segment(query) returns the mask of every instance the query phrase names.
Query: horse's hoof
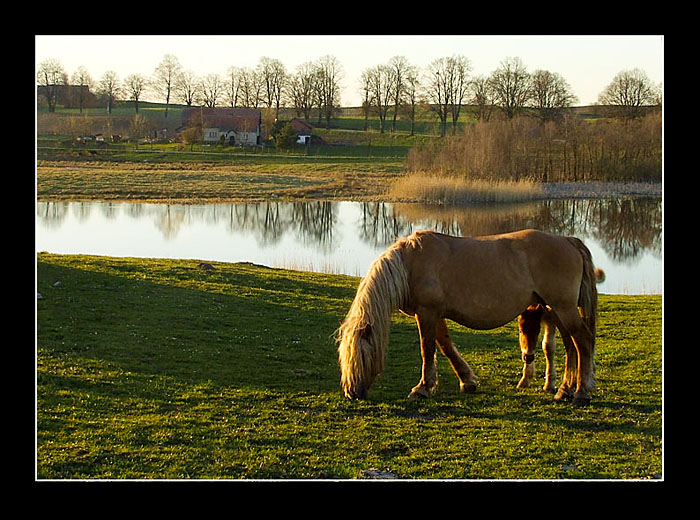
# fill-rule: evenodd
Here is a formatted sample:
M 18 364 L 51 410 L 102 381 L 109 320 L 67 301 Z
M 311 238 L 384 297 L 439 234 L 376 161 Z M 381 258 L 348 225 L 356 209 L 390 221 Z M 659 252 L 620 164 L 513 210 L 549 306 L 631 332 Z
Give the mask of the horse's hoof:
M 517 385 L 518 390 L 519 389 L 523 389 L 529 387 L 529 381 L 525 380 L 526 379 L 521 379 Z
M 544 384 L 543 389 L 545 392 L 555 394 L 557 391 L 556 387 L 553 385 Z
M 570 396 L 570 394 L 564 390 L 560 389 L 555 393 L 554 400 L 558 402 L 561 402 L 568 399 Z
M 412 399 L 416 398 L 420 399 L 429 398 L 431 394 L 428 390 L 423 387 L 416 387 L 409 393 L 408 398 L 412 398 Z
M 572 403 L 574 407 L 575 406 L 579 407 L 586 406 L 590 405 L 591 399 L 591 397 L 583 396 L 579 396 L 574 398 Z

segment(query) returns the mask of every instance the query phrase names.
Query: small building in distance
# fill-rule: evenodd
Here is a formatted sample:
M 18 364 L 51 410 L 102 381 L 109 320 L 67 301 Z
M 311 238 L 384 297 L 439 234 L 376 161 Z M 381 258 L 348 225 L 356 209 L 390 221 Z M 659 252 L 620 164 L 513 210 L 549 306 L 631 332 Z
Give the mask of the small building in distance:
M 183 110 L 183 127 L 187 128 L 200 125 L 202 129 L 202 137 L 204 142 L 213 144 L 221 142 L 228 145 L 247 146 L 255 146 L 261 144 L 262 114 L 260 110 L 247 108 L 217 108 L 191 107 Z
M 300 119 L 296 117 L 290 120 L 290 124 L 294 130 L 297 134 L 297 144 L 308 144 L 311 142 L 312 130 L 312 126 Z

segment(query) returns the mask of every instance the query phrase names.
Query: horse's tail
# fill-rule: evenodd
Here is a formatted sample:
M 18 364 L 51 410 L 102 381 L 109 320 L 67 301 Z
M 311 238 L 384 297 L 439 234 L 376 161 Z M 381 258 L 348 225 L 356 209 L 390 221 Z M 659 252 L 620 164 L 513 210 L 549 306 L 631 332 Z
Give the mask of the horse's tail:
M 605 281 L 605 273 L 600 269 L 595 268 L 590 251 L 581 240 L 573 237 L 568 237 L 570 242 L 577 248 L 583 259 L 583 273 L 580 288 L 578 302 L 579 311 L 584 322 L 592 335 L 594 347 L 595 341 L 597 322 L 598 299 L 597 284 Z
M 341 384 L 344 394 L 350 398 L 364 398 L 375 379 L 384 369 L 385 352 L 388 342 L 389 329 L 392 313 L 401 307 L 408 295 L 408 277 L 402 254 L 402 244 L 398 241 L 373 262 L 367 274 L 360 284 L 355 297 L 345 319 L 337 331 L 336 336 L 341 373 Z

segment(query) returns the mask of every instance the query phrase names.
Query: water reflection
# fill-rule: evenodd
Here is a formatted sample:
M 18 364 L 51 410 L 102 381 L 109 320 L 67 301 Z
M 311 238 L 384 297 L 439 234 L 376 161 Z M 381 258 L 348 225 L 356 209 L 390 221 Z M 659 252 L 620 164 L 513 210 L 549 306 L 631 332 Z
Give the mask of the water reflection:
M 660 259 L 662 248 L 661 199 L 638 198 L 634 199 L 593 200 L 559 200 L 528 204 L 479 208 L 461 208 L 445 209 L 422 206 L 396 204 L 395 212 L 414 222 L 422 220 L 427 226 L 446 233 L 464 236 L 472 236 L 501 233 L 526 228 L 534 228 L 558 234 L 594 238 L 613 259 L 624 262 L 631 261 L 643 254 L 649 253 Z
M 406 204 L 333 202 L 229 204 L 195 205 L 45 202 L 37 204 L 37 250 L 65 253 L 191 258 L 225 261 L 250 261 L 267 265 L 310 269 L 363 275 L 371 260 L 398 237 L 407 235 L 418 229 L 433 229 L 453 235 L 470 236 L 505 232 L 529 227 L 583 238 L 592 249 L 597 265 L 605 256 L 611 265 L 603 266 L 609 275 L 619 267 L 651 269 L 657 272 L 645 275 L 652 287 L 635 288 L 635 281 L 625 281 L 626 288 L 610 292 L 660 292 L 662 238 L 661 199 L 634 198 L 614 200 L 562 200 L 494 207 L 453 208 Z

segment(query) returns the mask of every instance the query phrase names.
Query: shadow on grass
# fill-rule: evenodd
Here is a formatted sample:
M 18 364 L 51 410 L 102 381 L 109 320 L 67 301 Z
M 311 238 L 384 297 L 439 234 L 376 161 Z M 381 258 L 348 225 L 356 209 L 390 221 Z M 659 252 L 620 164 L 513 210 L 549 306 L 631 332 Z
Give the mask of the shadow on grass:
M 164 408 L 184 388 L 189 400 L 215 399 L 217 395 L 235 396 L 237 391 L 263 399 L 290 396 L 321 396 L 323 401 L 346 402 L 340 395 L 338 362 L 333 335 L 351 301 L 358 281 L 354 278 L 307 274 L 240 264 L 221 264 L 212 271 L 198 270 L 196 261 L 125 262 L 103 258 L 95 264 L 110 264 L 103 272 L 38 262 L 37 285 L 45 298 L 37 302 L 38 385 L 50 392 L 73 390 L 102 397 L 159 401 Z M 537 429 L 555 419 L 575 429 L 595 431 L 619 428 L 619 423 L 598 418 L 587 421 L 567 403 L 553 403 L 551 395 L 532 388 L 522 392 L 515 389 L 521 369 L 515 324 L 485 334 L 451 326 L 454 342 L 476 373 L 482 385 L 475 395 L 459 395 L 456 376 L 442 355 L 439 360 L 440 384 L 435 398 L 424 402 L 406 399 L 411 387 L 419 381 L 421 363 L 417 329 L 413 321 L 402 316 L 393 322 L 385 371 L 371 390 L 368 402 L 343 405 L 343 412 L 376 413 L 426 421 L 462 417 L 519 421 Z M 603 398 L 596 399 L 593 406 L 615 416 L 630 405 Z M 624 425 L 641 433 L 649 433 L 645 426 Z M 651 409 L 647 403 L 638 405 L 640 414 Z M 559 349 L 559 374 L 563 371 L 563 355 Z M 52 287 L 55 281 L 61 281 L 62 288 Z

